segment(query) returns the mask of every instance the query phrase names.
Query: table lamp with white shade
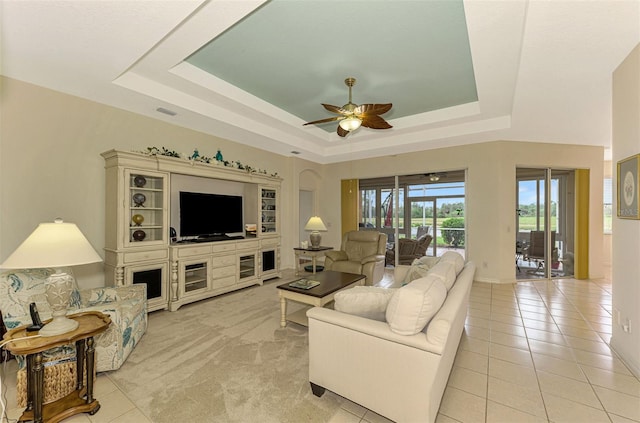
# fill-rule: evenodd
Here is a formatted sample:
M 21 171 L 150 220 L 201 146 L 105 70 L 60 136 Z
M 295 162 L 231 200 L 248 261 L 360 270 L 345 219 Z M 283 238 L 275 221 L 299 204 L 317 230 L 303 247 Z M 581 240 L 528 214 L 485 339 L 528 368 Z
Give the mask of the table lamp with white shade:
M 312 231 L 310 235 L 311 248 L 316 248 L 320 247 L 321 240 L 321 236 L 319 231 L 327 231 L 327 229 L 321 218 L 317 216 L 312 216 L 308 221 L 304 229 L 308 231 Z
M 64 223 L 61 219 L 57 219 L 52 223 L 41 223 L 33 232 L 2 264 L 0 268 L 11 269 L 55 268 L 55 272 L 49 276 L 45 282 L 45 296 L 52 310 L 53 320 L 45 325 L 38 333 L 42 336 L 55 336 L 75 330 L 79 323 L 66 317 L 68 305 L 75 285 L 70 269 L 63 269 L 66 267 L 100 262 L 103 260 L 74 223 Z

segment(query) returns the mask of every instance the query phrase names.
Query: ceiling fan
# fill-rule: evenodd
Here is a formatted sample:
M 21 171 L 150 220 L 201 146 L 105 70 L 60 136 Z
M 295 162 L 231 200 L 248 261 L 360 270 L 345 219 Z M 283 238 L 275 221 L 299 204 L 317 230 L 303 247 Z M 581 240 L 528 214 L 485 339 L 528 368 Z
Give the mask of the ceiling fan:
M 305 123 L 303 126 L 313 124 L 317 124 L 335 121 L 340 121 L 336 132 L 339 136 L 344 137 L 361 126 L 367 127 L 373 129 L 388 129 L 393 127 L 381 117 L 379 115 L 383 114 L 391 109 L 393 103 L 381 104 L 367 104 L 357 105 L 352 102 L 352 88 L 356 81 L 354 77 L 345 78 L 345 83 L 349 88 L 349 102 L 341 107 L 331 105 L 322 103 L 322 106 L 330 112 L 340 114 L 338 116 Z

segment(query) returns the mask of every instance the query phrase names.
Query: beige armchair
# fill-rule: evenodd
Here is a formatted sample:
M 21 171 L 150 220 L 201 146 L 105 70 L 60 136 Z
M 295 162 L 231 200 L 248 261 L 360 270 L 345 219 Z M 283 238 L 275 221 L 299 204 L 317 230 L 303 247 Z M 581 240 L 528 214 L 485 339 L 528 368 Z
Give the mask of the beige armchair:
M 349 273 L 362 274 L 366 276 L 365 285 L 373 285 L 380 281 L 384 275 L 385 255 L 387 238 L 386 234 L 373 231 L 352 231 L 346 233 L 343 237 L 340 251 L 328 251 L 325 255 L 325 269 Z

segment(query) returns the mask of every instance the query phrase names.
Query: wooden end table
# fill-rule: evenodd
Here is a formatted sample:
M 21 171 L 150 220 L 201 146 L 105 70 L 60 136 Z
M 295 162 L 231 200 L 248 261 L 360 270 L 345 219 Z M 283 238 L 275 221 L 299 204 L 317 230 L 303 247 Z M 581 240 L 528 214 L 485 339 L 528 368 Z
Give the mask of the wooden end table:
M 294 252 L 296 261 L 296 275 L 300 275 L 300 256 L 307 256 L 312 258 L 312 273 L 316 275 L 316 265 L 318 257 L 323 257 L 327 251 L 333 250 L 332 247 L 321 246 L 314 248 L 311 247 L 307 248 L 294 248 Z
M 290 300 L 314 306 L 322 307 L 333 301 L 335 294 L 340 291 L 345 289 L 364 284 L 366 277 L 363 275 L 332 271 L 324 271 L 306 279 L 318 280 L 321 284 L 309 289 L 302 289 L 289 286 L 290 282 L 277 286 L 279 294 L 281 307 L 281 327 L 286 327 L 287 320 L 306 326 L 308 325 L 306 315 L 306 308 L 300 311 L 287 316 L 287 301 Z
M 36 423 L 56 423 L 75 414 L 84 413 L 95 414 L 100 408 L 99 402 L 93 398 L 93 391 L 95 360 L 95 349 L 93 337 L 105 331 L 111 322 L 108 316 L 99 312 L 86 312 L 66 316 L 79 322 L 78 329 L 60 335 L 45 337 L 29 337 L 33 332 L 27 334 L 25 326 L 11 330 L 4 335 L 4 341 L 14 340 L 6 344 L 5 348 L 15 355 L 26 355 L 27 361 L 27 406 L 18 422 L 32 421 Z M 75 390 L 66 396 L 48 404 L 43 404 L 44 396 L 44 369 L 42 353 L 46 350 L 74 342 L 76 346 L 77 385 Z M 86 382 L 82 375 L 86 360 Z

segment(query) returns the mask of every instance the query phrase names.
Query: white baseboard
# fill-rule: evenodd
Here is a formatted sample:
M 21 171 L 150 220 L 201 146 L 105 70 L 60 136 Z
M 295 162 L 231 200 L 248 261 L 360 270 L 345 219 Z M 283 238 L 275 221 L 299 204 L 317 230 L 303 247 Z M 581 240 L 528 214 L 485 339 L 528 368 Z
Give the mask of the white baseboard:
M 640 378 L 640 363 L 635 363 L 630 359 L 633 357 L 627 357 L 621 353 L 622 349 L 617 346 L 618 343 L 616 338 L 612 335 L 610 342 L 611 348 L 615 351 L 618 356 L 636 377 Z

